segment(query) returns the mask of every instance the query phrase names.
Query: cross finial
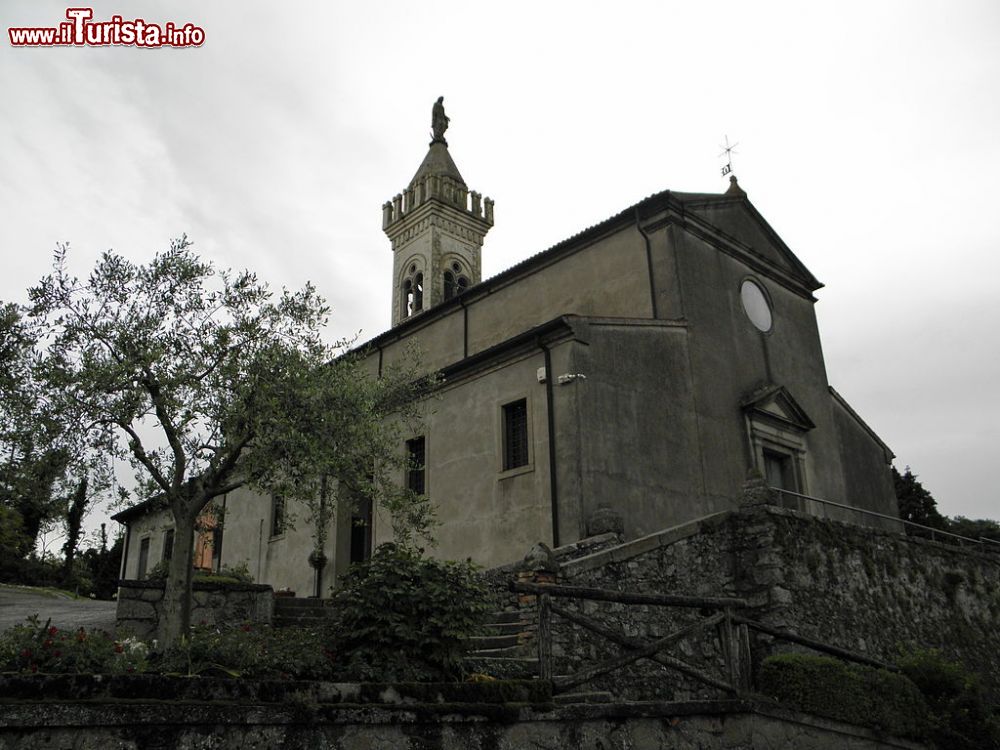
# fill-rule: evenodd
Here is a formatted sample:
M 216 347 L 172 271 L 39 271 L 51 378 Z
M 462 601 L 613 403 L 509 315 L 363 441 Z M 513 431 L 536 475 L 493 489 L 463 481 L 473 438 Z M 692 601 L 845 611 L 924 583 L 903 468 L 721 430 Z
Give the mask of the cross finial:
M 725 144 L 720 146 L 723 150 L 719 155 L 719 157 L 725 156 L 727 161 L 721 170 L 721 175 L 725 176 L 732 173 L 732 166 L 731 157 L 735 150 L 736 146 L 739 145 L 738 142 L 730 145 L 728 141 L 728 136 L 725 136 Z

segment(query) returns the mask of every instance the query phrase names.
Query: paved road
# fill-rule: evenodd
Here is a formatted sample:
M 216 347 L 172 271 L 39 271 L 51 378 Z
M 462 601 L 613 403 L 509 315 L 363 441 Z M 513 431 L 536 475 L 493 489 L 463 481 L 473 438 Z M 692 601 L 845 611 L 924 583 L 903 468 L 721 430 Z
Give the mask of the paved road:
M 49 593 L 36 592 L 0 585 L 0 631 L 25 622 L 27 617 L 35 613 L 43 623 L 51 617 L 52 624 L 62 629 L 90 628 L 99 628 L 114 633 L 116 602 L 85 600 L 76 600 Z

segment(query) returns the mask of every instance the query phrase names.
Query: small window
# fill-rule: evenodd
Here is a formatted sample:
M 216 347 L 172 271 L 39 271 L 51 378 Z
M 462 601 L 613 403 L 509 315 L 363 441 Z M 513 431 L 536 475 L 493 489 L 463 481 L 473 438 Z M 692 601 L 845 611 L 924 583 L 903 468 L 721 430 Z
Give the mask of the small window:
M 413 300 L 412 281 L 408 279 L 403 282 L 401 291 L 402 317 L 405 318 L 409 317 L 412 311 Z
M 444 285 L 444 290 L 443 297 L 445 301 L 449 300 L 455 296 L 456 292 L 456 284 L 454 274 L 450 271 L 445 271 L 443 275 Z
M 412 307 L 413 311 L 420 311 L 423 307 L 423 277 L 422 273 L 418 273 L 414 279 L 413 294 L 413 302 Z
M 502 406 L 503 424 L 503 470 L 506 471 L 529 464 L 528 449 L 527 408 L 526 398 Z
M 136 579 L 141 580 L 146 578 L 148 563 L 150 542 L 150 538 L 148 536 L 141 539 L 139 550 L 138 565 Z
M 164 534 L 163 540 L 162 557 L 162 561 L 168 561 L 172 559 L 173 549 L 174 545 L 175 531 L 174 529 L 169 529 Z
M 277 537 L 284 533 L 286 524 L 285 513 L 285 501 L 282 495 L 272 495 L 271 516 L 271 537 Z
M 406 442 L 408 460 L 407 483 L 407 488 L 417 494 L 422 495 L 426 492 L 425 470 L 426 450 L 425 438 L 421 436 Z

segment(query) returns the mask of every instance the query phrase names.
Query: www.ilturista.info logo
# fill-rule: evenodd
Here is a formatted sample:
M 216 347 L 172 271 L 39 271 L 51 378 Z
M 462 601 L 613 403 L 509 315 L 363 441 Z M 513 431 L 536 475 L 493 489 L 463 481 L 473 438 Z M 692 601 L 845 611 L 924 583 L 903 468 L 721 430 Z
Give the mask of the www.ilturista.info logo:
M 120 15 L 113 15 L 109 21 L 93 22 L 93 8 L 67 8 L 66 15 L 67 20 L 54 27 L 9 27 L 8 31 L 11 46 L 129 46 L 151 48 L 201 46 L 205 40 L 205 31 L 191 23 L 180 25 L 169 22 L 163 24 L 149 23 L 140 18 L 125 21 Z

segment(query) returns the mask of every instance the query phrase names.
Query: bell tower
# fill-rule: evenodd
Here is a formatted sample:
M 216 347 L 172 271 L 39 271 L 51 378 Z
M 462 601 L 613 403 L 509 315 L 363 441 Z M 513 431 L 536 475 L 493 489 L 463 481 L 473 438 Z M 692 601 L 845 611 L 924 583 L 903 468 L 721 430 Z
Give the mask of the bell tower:
M 393 271 L 392 322 L 394 326 L 427 309 L 462 293 L 469 287 L 481 281 L 481 248 L 486 234 L 494 223 L 493 200 L 469 189 L 450 155 L 444 135 L 449 123 L 441 96 L 432 108 L 432 139 L 427 153 L 407 188 L 383 205 L 383 230 L 389 238 L 394 256 Z

